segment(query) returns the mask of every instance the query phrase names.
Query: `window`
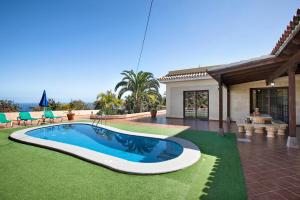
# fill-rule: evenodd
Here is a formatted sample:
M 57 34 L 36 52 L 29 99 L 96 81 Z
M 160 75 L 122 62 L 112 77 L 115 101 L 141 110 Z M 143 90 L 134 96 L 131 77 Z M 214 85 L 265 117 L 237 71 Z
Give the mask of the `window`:
M 200 91 L 184 91 L 184 117 L 186 118 L 199 119 L 208 120 L 209 116 L 209 92 L 206 90 L 202 90 Z
M 280 120 L 285 122 L 288 123 L 288 88 L 284 87 L 286 88 L 256 88 L 250 89 L 250 113 L 254 112 L 255 108 L 259 108 L 261 114 L 268 114 L 272 116 L 272 118 L 276 120 Z

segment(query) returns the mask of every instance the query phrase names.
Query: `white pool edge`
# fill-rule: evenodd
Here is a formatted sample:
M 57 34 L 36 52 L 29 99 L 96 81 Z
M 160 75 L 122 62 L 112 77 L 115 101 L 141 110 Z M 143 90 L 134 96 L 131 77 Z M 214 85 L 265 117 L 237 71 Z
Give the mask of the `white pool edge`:
M 134 135 L 148 137 L 156 138 L 165 139 L 176 142 L 183 147 L 183 152 L 177 157 L 173 159 L 161 162 L 153 163 L 142 163 L 134 162 L 126 160 L 116 157 L 77 146 L 54 141 L 50 140 L 46 140 L 30 136 L 25 134 L 27 132 L 32 130 L 39 129 L 45 127 L 61 125 L 72 124 L 85 124 L 92 125 L 92 123 L 84 122 L 74 122 L 72 123 L 64 123 L 44 125 L 43 126 L 27 128 L 13 132 L 10 136 L 11 139 L 19 142 L 29 144 L 46 148 L 50 149 L 71 155 L 93 163 L 99 165 L 121 172 L 125 173 L 136 174 L 159 174 L 171 172 L 180 170 L 190 166 L 197 162 L 201 158 L 201 153 L 199 149 L 196 145 L 189 141 L 181 138 L 175 137 L 170 137 L 162 135 L 150 134 L 127 131 L 119 129 L 104 125 L 97 125 L 100 127 L 110 130 L 130 135 Z

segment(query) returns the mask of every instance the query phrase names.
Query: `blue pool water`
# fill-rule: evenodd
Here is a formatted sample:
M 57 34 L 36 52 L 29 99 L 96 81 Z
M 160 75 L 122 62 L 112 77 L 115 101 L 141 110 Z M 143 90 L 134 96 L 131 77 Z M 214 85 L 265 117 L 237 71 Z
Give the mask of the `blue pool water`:
M 38 138 L 60 142 L 86 148 L 95 151 L 124 159 L 129 161 L 147 163 L 161 162 L 172 159 L 180 155 L 183 150 L 182 146 L 175 142 L 168 140 L 146 137 L 130 135 L 116 132 L 103 128 L 97 127 L 87 124 L 69 124 L 65 125 L 59 125 L 36 129 L 31 131 L 26 132 L 27 135 Z

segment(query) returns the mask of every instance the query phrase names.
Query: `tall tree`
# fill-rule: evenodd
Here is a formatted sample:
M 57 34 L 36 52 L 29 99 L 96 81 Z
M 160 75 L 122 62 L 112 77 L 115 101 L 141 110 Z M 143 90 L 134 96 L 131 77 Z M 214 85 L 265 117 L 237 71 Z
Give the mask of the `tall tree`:
M 20 109 L 19 105 L 10 100 L 0 100 L 0 112 L 16 112 L 20 110 Z
M 159 95 L 158 88 L 159 90 L 159 82 L 154 78 L 153 73 L 140 71 L 136 73 L 132 70 L 128 71 L 127 69 L 120 74 L 124 76 L 123 77 L 121 81 L 115 86 L 115 91 L 116 91 L 120 88 L 118 95 L 118 98 L 121 98 L 126 92 L 130 92 L 134 99 L 135 105 L 135 112 L 141 112 L 142 106 L 142 98 L 146 98 L 150 95 Z
M 118 99 L 116 95 L 111 91 L 107 91 L 106 93 L 100 93 L 97 97 L 97 99 L 94 104 L 96 109 L 100 109 L 106 113 L 107 114 L 111 114 L 117 109 L 122 106 L 122 100 Z
M 69 107 L 73 110 L 90 110 L 89 106 L 83 101 L 81 100 L 71 100 L 70 104 L 69 102 Z

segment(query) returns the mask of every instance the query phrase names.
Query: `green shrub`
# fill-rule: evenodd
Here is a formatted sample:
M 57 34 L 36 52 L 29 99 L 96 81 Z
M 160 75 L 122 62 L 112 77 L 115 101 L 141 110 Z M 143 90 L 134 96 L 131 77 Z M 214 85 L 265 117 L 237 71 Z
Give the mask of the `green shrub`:
M 20 110 L 20 106 L 17 104 L 10 100 L 0 100 L 0 112 L 18 112 Z

